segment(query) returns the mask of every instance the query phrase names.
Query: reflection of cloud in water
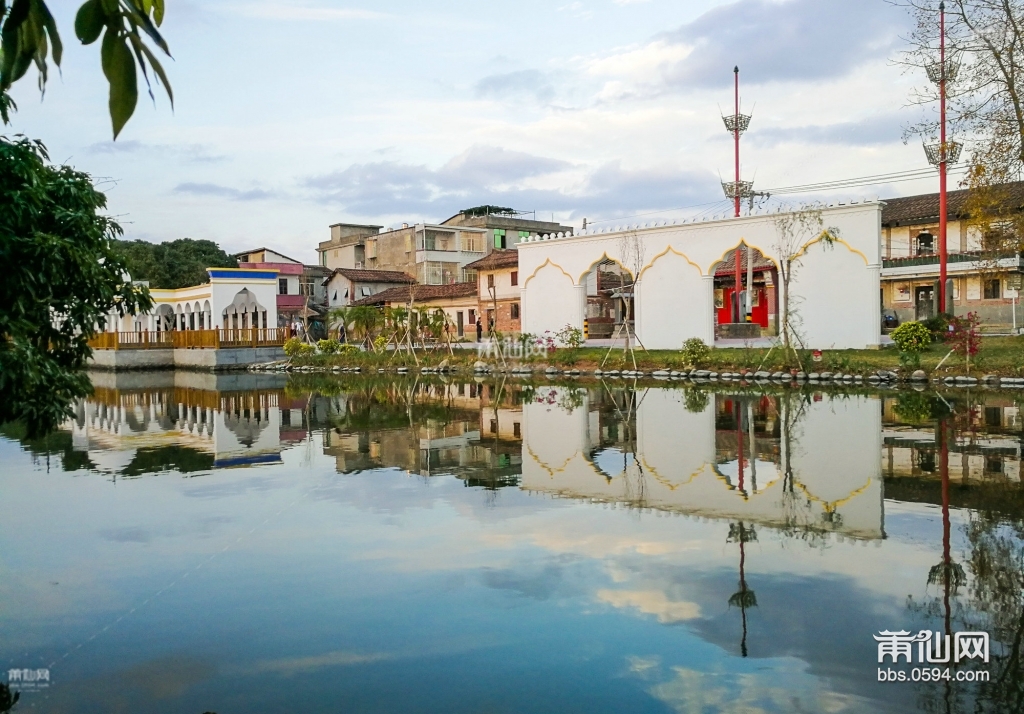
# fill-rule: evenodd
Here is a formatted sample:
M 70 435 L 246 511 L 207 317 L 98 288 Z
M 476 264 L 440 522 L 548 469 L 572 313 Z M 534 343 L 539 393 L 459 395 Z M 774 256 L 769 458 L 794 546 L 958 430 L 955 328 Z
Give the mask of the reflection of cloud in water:
M 626 467 L 631 456 L 626 454 L 622 451 L 614 448 L 607 448 L 592 454 L 591 460 L 603 475 L 609 478 L 616 478 L 622 475 Z
M 769 670 L 746 672 L 703 672 L 683 667 L 672 667 L 672 677 L 651 687 L 650 694 L 663 702 L 673 710 L 680 713 L 713 712 L 742 712 L 746 714 L 758 714 L 770 712 L 828 712 L 832 714 L 841 714 L 877 711 L 877 702 L 869 703 L 860 698 L 823 689 L 825 683 L 817 680 L 802 671 L 803 664 L 795 660 L 782 660 Z
M 643 613 L 656 616 L 659 622 L 667 624 L 687 621 L 699 618 L 701 614 L 700 606 L 694 602 L 670 600 L 663 590 L 618 590 L 602 589 L 597 592 L 597 599 L 609 604 L 618 609 L 633 608 Z
M 743 467 L 744 478 L 743 487 L 747 493 L 759 493 L 766 490 L 769 486 L 782 477 L 779 467 L 776 463 L 767 461 L 755 460 L 752 464 L 749 458 L 744 458 Z M 735 459 L 717 464 L 716 469 L 719 474 L 726 478 L 731 486 L 739 488 L 739 459 Z
M 374 663 L 392 659 L 393 655 L 385 653 L 359 653 L 343 651 L 335 651 L 317 655 L 267 660 L 256 663 L 254 670 L 258 673 L 273 673 L 289 676 L 306 673 L 323 668 L 349 666 Z

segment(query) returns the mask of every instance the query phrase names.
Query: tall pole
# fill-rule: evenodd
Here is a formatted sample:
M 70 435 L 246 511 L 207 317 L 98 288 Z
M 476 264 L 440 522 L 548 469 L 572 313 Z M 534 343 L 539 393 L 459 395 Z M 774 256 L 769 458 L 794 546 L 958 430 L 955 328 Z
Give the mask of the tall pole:
M 734 116 L 735 120 L 734 139 L 735 177 L 734 206 L 734 217 L 740 217 L 740 149 L 739 68 L 734 66 Z M 742 290 L 741 250 L 739 246 L 735 249 L 734 260 L 735 264 L 734 315 L 734 322 L 743 322 L 742 306 L 740 302 L 740 297 Z
M 944 2 L 940 2 L 940 84 L 940 152 L 939 175 L 939 256 L 940 265 L 939 298 L 939 313 L 946 313 L 947 253 L 947 168 L 946 155 L 947 151 L 946 122 L 946 77 L 945 42 Z
M 740 145 L 739 106 L 739 71 L 738 66 L 734 66 L 734 97 L 735 103 L 734 116 L 736 119 L 736 125 L 734 131 L 735 180 L 737 189 L 734 198 L 734 213 L 735 217 L 740 217 L 740 197 L 738 188 L 740 180 Z

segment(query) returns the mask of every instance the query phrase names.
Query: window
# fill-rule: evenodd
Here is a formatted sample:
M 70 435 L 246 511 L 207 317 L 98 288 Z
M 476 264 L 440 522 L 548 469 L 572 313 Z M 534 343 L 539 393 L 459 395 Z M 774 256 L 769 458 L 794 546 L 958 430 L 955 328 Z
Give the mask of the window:
M 336 290 L 333 294 L 332 302 L 337 302 L 338 300 L 338 293 Z
M 461 232 L 462 250 L 466 252 L 483 252 L 483 243 L 481 235 L 475 233 Z
M 362 297 L 367 297 L 372 295 L 372 290 L 370 286 L 362 286 L 360 289 L 360 293 Z
M 999 299 L 1001 296 L 1001 281 L 998 279 L 994 279 L 990 280 L 985 280 L 984 285 L 984 299 Z
M 521 438 L 521 424 L 518 422 L 513 422 L 513 434 L 515 438 Z
M 506 248 L 506 231 L 503 229 L 494 229 L 494 247 L 498 249 L 502 249 Z
M 921 232 L 916 239 L 916 255 L 932 255 L 935 251 L 935 240 L 933 235 L 927 232 Z
M 896 288 L 896 292 L 895 301 L 900 302 L 909 302 L 911 299 L 910 288 L 907 286 L 901 286 Z
M 522 241 L 530 236 L 530 233 L 527 231 L 519 231 L 518 234 L 518 241 L 516 242 L 520 242 Z
M 490 288 L 494 288 L 495 286 L 495 278 L 494 274 L 488 274 L 487 277 L 487 287 Z
M 345 288 L 343 292 L 343 298 L 347 299 L 348 297 L 349 299 L 349 289 L 347 288 Z
M 511 319 L 516 320 L 520 319 L 520 307 L 519 303 L 511 303 Z
M 490 419 L 490 433 L 495 434 L 493 433 L 497 433 L 498 429 L 498 423 L 496 419 L 492 419 L 491 421 Z
M 472 324 L 476 322 L 476 312 L 473 308 L 468 311 L 468 321 L 471 325 Z
M 518 272 L 516 271 L 512 271 L 511 274 L 511 285 L 513 286 L 517 286 L 518 284 Z
M 288 295 L 288 282 L 287 278 L 279 278 L 278 282 L 279 284 L 279 294 L 284 295 Z
M 998 427 L 1002 426 L 1002 409 L 999 407 L 985 407 L 984 410 L 985 425 L 988 427 Z

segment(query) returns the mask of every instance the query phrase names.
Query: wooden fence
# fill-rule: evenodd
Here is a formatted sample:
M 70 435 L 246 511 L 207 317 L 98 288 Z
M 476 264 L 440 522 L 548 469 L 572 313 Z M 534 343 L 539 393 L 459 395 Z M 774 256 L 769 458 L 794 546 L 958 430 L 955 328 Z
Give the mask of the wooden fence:
M 109 332 L 99 333 L 89 340 L 89 345 L 94 349 L 151 349 L 194 348 L 211 349 L 249 347 L 281 346 L 288 337 L 288 328 L 247 328 L 242 329 L 178 330 L 155 332 L 148 331 L 134 332 Z

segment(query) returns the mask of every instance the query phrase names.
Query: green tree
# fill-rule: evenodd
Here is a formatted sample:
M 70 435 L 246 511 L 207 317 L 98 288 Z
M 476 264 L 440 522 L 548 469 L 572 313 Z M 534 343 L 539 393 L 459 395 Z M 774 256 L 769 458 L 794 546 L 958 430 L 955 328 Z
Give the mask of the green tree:
M 89 176 L 66 166 L 52 166 L 43 144 L 23 138 L 13 140 L 0 136 L 0 262 L 6 273 L 0 284 L 0 422 L 23 419 L 31 435 L 50 429 L 69 414 L 70 402 L 92 391 L 87 376 L 81 371 L 91 353 L 87 342 L 98 326 L 102 329 L 111 310 L 120 315 L 151 309 L 152 303 L 147 290 L 133 286 L 124 262 L 111 242 L 122 230 L 113 220 L 97 213 L 106 206 L 106 197 L 95 189 Z
M 170 57 L 169 48 L 157 29 L 162 23 L 164 15 L 164 0 L 86 0 L 78 10 L 75 21 L 75 34 L 84 45 L 91 45 L 101 38 L 101 65 L 109 86 L 108 107 L 115 139 L 133 113 L 138 99 L 137 68 L 141 71 L 149 94 L 153 98 L 151 81 L 162 84 L 173 107 L 173 94 L 161 64 L 143 38 L 147 38 L 161 51 Z M 48 76 L 48 59 L 61 66 L 63 46 L 54 20 L 44 0 L 0 0 L 0 118 L 8 124 L 11 110 L 16 108 L 9 95 L 12 84 L 22 78 L 33 64 L 38 68 L 40 92 L 44 89 Z
M 207 267 L 238 267 L 238 261 L 230 256 L 218 245 L 211 241 L 185 238 L 156 244 L 140 240 L 116 242 L 116 247 L 125 257 L 129 272 L 135 280 L 148 280 L 151 288 L 174 289 L 208 283 Z

